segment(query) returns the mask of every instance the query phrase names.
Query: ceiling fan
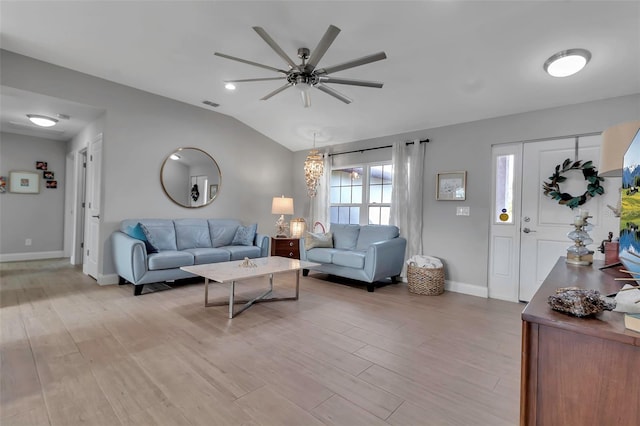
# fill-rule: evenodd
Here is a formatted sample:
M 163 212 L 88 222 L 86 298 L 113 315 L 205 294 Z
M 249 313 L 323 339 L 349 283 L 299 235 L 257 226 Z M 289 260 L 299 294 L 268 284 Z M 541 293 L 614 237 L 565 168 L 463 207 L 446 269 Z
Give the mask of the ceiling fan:
M 286 80 L 286 84 L 264 96 L 260 100 L 266 100 L 290 87 L 294 86 L 300 89 L 303 101 L 305 107 L 309 107 L 311 103 L 309 89 L 313 87 L 338 99 L 347 104 L 352 103 L 351 99 L 330 87 L 326 83 L 340 84 L 366 87 L 383 88 L 383 83 L 378 82 L 330 77 L 328 74 L 386 59 L 386 52 L 380 52 L 332 66 L 317 69 L 318 64 L 341 30 L 335 26 L 330 25 L 313 52 L 304 47 L 298 49 L 298 57 L 302 60 L 301 64 L 296 64 L 269 35 L 262 27 L 252 27 L 258 34 L 289 66 L 288 71 L 217 52 L 214 55 L 284 74 L 279 77 L 232 80 L 225 81 L 225 83 L 234 83 L 277 80 Z

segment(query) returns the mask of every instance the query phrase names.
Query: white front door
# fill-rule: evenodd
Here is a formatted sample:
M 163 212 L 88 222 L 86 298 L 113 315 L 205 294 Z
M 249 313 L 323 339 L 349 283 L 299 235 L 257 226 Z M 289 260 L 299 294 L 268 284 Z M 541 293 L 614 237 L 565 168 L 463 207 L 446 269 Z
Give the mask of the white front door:
M 577 144 L 575 138 L 569 138 L 527 143 L 495 146 L 493 150 L 494 172 L 496 159 L 506 153 L 515 154 L 515 177 L 513 181 L 513 222 L 503 223 L 495 217 L 492 221 L 490 242 L 489 297 L 511 300 L 529 301 L 560 256 L 566 256 L 566 250 L 573 243 L 567 237 L 578 209 L 573 210 L 543 194 L 543 182 L 548 182 L 556 167 L 567 159 L 593 162 L 597 168 L 600 156 L 600 136 L 579 137 Z M 593 218 L 588 221 L 595 227 L 589 232 L 596 245 L 606 232 L 600 229 L 603 215 L 603 197 L 598 196 L 590 199 L 578 208 L 590 211 Z M 576 196 L 585 192 L 587 184 L 580 170 L 573 170 L 562 174 L 568 179 L 560 184 L 562 191 Z M 494 205 L 497 212 L 500 208 L 499 197 L 494 194 Z M 521 161 L 517 160 L 518 144 L 522 147 Z M 591 245 L 588 249 L 595 250 L 597 246 Z M 517 182 L 520 175 L 521 185 Z M 494 175 L 494 185 L 497 180 Z
M 101 165 L 102 143 L 102 135 L 100 134 L 97 138 L 90 142 L 87 152 L 86 183 L 85 211 L 86 213 L 85 221 L 84 244 L 83 272 L 97 279 L 98 277 L 98 261 L 100 253 L 100 221 L 101 205 L 100 201 L 101 191 Z

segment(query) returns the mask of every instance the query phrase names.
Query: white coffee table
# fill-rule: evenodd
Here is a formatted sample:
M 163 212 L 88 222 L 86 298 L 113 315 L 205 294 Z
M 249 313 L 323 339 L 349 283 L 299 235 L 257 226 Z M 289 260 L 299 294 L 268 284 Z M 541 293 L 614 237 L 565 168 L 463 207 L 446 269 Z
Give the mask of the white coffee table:
M 253 267 L 245 267 L 241 266 L 244 261 L 233 261 L 180 267 L 180 269 L 205 278 L 205 307 L 214 306 L 229 305 L 229 319 L 247 309 L 255 303 L 292 300 L 299 300 L 299 290 L 300 270 L 319 265 L 315 263 L 280 257 L 264 257 L 250 260 L 257 266 Z M 237 281 L 269 275 L 269 289 L 262 294 L 250 300 L 235 300 L 235 286 Z M 296 274 L 296 285 L 295 296 L 277 298 L 273 297 L 267 298 L 273 291 L 273 275 L 293 270 Z M 208 292 L 210 281 L 222 284 L 230 283 L 229 301 L 215 302 L 208 302 Z M 239 309 L 234 312 L 234 304 L 245 304 Z

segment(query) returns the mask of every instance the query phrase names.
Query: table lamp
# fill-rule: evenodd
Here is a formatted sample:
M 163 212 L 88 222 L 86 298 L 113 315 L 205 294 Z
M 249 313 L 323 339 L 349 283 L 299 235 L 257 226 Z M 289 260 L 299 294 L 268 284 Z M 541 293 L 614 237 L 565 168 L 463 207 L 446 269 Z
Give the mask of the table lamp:
M 281 197 L 274 197 L 272 203 L 272 214 L 281 214 L 275 225 L 276 227 L 276 238 L 288 238 L 287 231 L 288 233 L 289 224 L 285 222 L 284 215 L 293 215 L 294 211 L 293 206 L 293 198 L 285 198 L 283 194 Z

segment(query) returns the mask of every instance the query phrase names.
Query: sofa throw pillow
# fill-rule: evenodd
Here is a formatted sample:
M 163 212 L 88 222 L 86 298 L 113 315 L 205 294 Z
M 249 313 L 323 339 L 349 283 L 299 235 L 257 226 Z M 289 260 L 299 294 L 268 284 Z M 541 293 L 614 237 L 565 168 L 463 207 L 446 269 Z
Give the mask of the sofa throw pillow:
M 232 245 L 237 245 L 252 246 L 254 241 L 257 230 L 257 224 L 253 224 L 248 226 L 239 226 L 233 238 Z
M 141 223 L 136 224 L 142 231 L 145 237 L 145 244 L 147 247 L 147 253 L 149 254 L 153 253 L 157 253 L 158 251 L 157 247 L 153 238 L 146 226 Z
M 305 250 L 309 250 L 313 248 L 333 248 L 333 235 L 331 232 L 325 233 L 316 233 L 306 232 L 304 240 Z
M 148 254 L 159 252 L 148 240 L 144 232 L 140 223 L 139 223 L 134 226 L 129 226 L 126 230 L 126 234 L 133 238 L 143 241 L 145 244 L 146 250 Z

